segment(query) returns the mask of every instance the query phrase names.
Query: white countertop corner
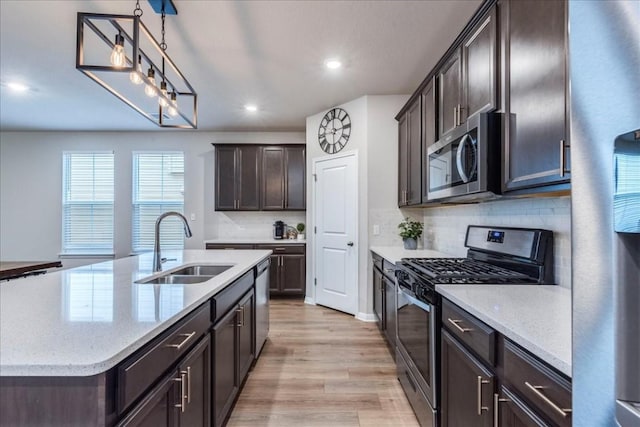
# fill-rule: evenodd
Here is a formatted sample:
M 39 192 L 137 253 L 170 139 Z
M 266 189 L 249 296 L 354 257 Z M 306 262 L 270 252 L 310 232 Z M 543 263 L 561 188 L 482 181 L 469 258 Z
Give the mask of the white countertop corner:
M 555 285 L 436 285 L 436 291 L 449 300 L 476 317 L 564 374 L 571 378 L 571 363 L 572 359 L 571 346 L 572 339 L 571 330 L 571 290 Z
M 369 248 L 371 252 L 374 252 L 388 261 L 395 264 L 403 258 L 448 258 L 453 256 L 438 251 L 426 249 L 407 250 L 400 246 L 373 246 Z

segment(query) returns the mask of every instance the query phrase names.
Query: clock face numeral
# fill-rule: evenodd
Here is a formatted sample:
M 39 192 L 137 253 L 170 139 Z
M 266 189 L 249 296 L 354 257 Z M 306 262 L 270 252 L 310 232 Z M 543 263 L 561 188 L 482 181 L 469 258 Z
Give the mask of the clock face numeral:
M 349 139 L 351 131 L 351 121 L 347 112 L 341 108 L 333 108 L 327 112 L 321 121 L 318 133 L 318 140 L 322 150 L 330 154 L 335 154 L 345 147 Z

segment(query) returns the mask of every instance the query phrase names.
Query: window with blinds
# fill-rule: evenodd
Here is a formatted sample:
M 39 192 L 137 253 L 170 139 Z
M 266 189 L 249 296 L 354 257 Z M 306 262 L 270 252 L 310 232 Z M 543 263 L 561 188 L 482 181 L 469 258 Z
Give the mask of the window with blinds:
M 113 152 L 64 152 L 63 157 L 63 202 L 62 253 L 69 255 L 112 255 L 114 250 L 114 157 Z
M 133 152 L 133 193 L 132 250 L 136 253 L 153 250 L 155 221 L 160 214 L 169 211 L 175 211 L 183 213 L 184 199 L 184 154 L 180 152 Z M 161 240 L 163 249 L 182 249 L 184 245 L 184 231 L 181 221 L 175 217 L 168 217 L 161 224 Z

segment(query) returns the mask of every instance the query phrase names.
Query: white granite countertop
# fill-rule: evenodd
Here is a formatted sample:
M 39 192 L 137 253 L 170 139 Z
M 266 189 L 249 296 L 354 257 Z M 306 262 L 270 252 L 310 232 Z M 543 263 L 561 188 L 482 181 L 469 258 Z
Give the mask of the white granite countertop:
M 259 238 L 222 238 L 220 239 L 211 239 L 203 241 L 206 245 L 208 243 L 215 244 L 274 244 L 278 245 L 283 244 L 306 244 L 306 240 L 288 239 Z
M 572 340 L 571 329 L 571 293 L 569 289 L 553 285 L 436 285 L 436 291 L 459 306 L 563 373 L 571 378 L 571 344 Z
M 0 376 L 89 376 L 104 372 L 117 364 L 231 283 L 272 253 L 267 250 L 233 251 L 214 250 L 187 250 L 183 251 L 163 251 L 162 255 L 175 261 L 168 261 L 162 266 L 165 273 L 182 265 L 206 264 L 234 266 L 206 282 L 195 284 L 139 284 L 134 282 L 152 274 L 152 253 L 6 282 L 0 283 Z
M 379 255 L 385 259 L 395 264 L 403 258 L 445 258 L 453 256 L 438 251 L 425 249 L 407 250 L 400 246 L 375 246 L 370 248 L 371 251 Z

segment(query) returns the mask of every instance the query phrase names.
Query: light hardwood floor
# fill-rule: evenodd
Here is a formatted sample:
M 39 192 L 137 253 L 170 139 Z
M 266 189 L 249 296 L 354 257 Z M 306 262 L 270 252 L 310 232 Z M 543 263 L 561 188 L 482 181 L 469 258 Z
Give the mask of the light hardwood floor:
M 330 426 L 334 427 L 363 426 L 418 426 L 417 421 L 396 377 L 394 361 L 375 323 L 360 322 L 349 315 L 318 306 L 305 305 L 301 300 L 272 299 L 270 311 L 270 334 L 260 357 L 248 378 L 228 422 L 228 427 L 253 426 Z

